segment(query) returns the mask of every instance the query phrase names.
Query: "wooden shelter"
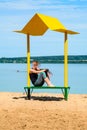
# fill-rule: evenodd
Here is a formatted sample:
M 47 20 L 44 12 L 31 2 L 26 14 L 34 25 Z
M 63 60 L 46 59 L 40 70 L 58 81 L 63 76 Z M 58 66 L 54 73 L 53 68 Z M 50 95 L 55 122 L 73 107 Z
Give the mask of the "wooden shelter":
M 68 39 L 67 35 L 70 34 L 70 35 L 79 34 L 78 32 L 75 32 L 71 30 L 69 30 L 66 28 L 64 26 L 57 18 L 52 17 L 41 14 L 36 13 L 31 19 L 23 28 L 23 29 L 19 31 L 14 31 L 16 32 L 26 34 L 27 38 L 27 87 L 24 88 L 28 90 L 27 93 L 28 91 L 27 97 L 28 95 L 28 99 L 30 99 L 30 89 L 61 89 L 63 91 L 64 97 L 67 101 L 68 97 L 68 89 L 70 89 L 70 87 L 68 85 Z M 62 33 L 64 33 L 64 86 L 62 87 L 54 86 L 56 87 L 40 87 L 40 86 L 38 87 L 30 86 L 30 79 L 29 75 L 30 67 L 30 38 L 31 34 L 33 36 L 39 36 L 44 34 L 49 28 L 50 30 Z

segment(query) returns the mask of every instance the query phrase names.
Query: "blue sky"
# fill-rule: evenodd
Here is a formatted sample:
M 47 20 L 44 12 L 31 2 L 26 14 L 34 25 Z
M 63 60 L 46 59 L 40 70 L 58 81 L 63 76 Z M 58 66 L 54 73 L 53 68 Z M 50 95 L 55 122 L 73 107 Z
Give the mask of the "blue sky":
M 87 0 L 0 0 L 0 57 L 21 57 L 26 56 L 26 35 L 14 33 L 13 30 L 21 30 L 24 26 L 31 18 L 35 13 L 40 13 L 48 15 L 55 17 L 57 17 L 64 25 L 66 27 L 69 29 L 80 32 L 80 34 L 78 35 L 69 35 L 69 55 L 87 55 Z M 49 30 L 41 37 L 42 36 L 35 37 L 31 36 L 31 56 L 56 55 L 63 55 L 64 37 L 65 36 L 61 33 L 53 32 Z

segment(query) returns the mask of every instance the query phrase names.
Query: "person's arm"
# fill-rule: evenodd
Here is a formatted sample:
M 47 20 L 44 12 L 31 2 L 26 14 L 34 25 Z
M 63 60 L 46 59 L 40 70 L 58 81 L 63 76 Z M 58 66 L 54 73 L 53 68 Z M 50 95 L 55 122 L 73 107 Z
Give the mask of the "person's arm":
M 37 74 L 41 72 L 45 72 L 46 70 L 45 69 L 41 70 L 38 70 L 30 69 L 30 73 L 36 73 Z

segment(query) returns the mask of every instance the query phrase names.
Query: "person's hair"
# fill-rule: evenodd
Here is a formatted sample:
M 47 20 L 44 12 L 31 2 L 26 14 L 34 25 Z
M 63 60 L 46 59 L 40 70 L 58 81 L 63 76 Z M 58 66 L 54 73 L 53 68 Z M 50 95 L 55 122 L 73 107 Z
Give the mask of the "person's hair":
M 31 63 L 35 63 L 34 62 L 39 65 L 40 63 L 36 60 L 35 60 Z

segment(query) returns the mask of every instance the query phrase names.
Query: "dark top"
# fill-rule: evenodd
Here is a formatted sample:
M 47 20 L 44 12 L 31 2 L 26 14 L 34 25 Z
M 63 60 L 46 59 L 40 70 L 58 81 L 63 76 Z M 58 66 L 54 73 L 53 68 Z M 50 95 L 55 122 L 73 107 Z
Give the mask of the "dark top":
M 33 85 L 36 81 L 38 77 L 38 74 L 34 73 L 30 73 L 30 78 Z
M 35 83 L 38 77 L 38 74 L 34 73 L 30 73 L 29 76 L 30 74 L 30 78 L 33 85 L 35 85 Z M 50 71 L 47 69 L 46 69 L 45 73 L 48 78 L 48 74 L 46 74 Z M 41 82 L 43 83 L 40 85 L 41 87 L 44 82 Z M 41 68 L 40 70 L 42 70 Z

